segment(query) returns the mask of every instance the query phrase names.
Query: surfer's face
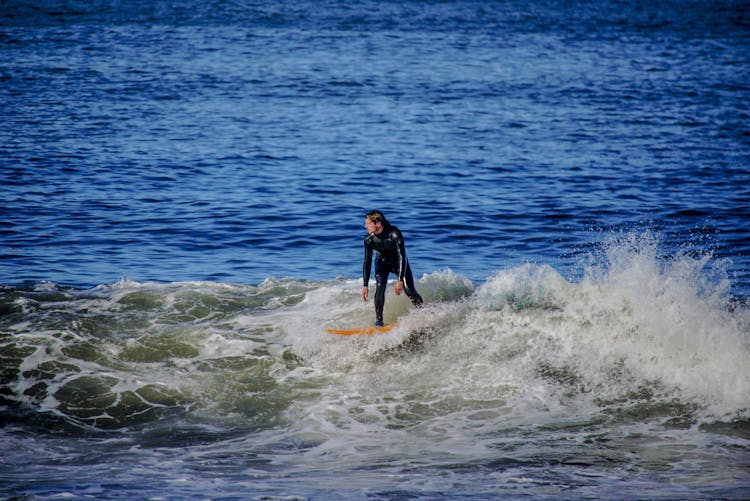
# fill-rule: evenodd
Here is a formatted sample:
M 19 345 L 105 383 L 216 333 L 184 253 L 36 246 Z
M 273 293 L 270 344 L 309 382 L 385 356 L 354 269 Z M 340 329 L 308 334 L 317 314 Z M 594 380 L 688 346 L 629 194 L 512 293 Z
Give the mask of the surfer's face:
M 378 234 L 383 231 L 382 230 L 382 223 L 378 222 L 379 223 L 376 223 L 366 218 L 365 221 L 365 227 L 367 230 L 369 234 Z

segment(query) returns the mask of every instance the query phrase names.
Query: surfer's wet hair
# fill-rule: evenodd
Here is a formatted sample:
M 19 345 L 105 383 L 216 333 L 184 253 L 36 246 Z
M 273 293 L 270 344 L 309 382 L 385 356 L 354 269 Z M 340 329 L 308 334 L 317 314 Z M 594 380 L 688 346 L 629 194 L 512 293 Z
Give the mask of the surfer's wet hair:
M 379 211 L 372 211 L 368 213 L 367 213 L 365 217 L 369 220 L 376 224 L 379 223 L 386 225 L 387 221 L 384 215 Z

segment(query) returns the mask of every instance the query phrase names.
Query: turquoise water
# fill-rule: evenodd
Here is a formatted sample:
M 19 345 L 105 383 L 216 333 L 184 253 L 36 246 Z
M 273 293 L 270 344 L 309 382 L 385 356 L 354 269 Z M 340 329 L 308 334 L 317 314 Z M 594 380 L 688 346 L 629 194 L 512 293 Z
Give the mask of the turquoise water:
M 165 498 L 420 499 L 558 498 L 743 499 L 750 488 L 749 462 L 750 248 L 749 18 L 747 2 L 335 2 L 11 2 L 0 8 L 0 315 L 0 497 L 127 499 Z M 373 306 L 360 301 L 363 214 L 379 208 L 405 233 L 409 258 L 426 307 L 416 311 L 389 289 L 386 316 L 400 327 L 389 335 L 355 339 L 331 337 L 323 329 L 371 323 Z

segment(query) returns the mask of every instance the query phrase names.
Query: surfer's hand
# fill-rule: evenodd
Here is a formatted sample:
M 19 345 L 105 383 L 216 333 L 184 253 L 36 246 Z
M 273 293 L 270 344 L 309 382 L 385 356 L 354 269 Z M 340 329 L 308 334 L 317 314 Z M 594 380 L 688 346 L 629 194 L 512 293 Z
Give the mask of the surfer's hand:
M 366 302 L 368 298 L 369 293 L 369 289 L 367 286 L 363 286 L 362 293 L 362 300 Z
M 403 281 L 398 281 L 395 286 L 394 291 L 397 296 L 400 295 L 403 290 L 404 286 L 404 285 Z

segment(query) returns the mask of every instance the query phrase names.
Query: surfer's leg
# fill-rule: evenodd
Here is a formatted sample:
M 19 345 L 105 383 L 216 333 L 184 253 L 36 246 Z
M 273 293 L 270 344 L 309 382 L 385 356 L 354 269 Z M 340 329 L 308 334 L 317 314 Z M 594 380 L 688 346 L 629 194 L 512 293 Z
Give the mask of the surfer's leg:
M 423 300 L 421 296 L 418 292 L 415 287 L 413 276 L 409 264 L 407 264 L 404 276 L 404 291 L 410 299 L 412 303 L 415 307 L 419 307 L 423 304 Z
M 376 261 L 375 277 L 376 281 L 376 288 L 374 301 L 376 318 L 375 325 L 383 325 L 383 313 L 385 301 L 385 295 L 387 284 L 388 275 L 389 273 L 387 269 L 381 269 Z

